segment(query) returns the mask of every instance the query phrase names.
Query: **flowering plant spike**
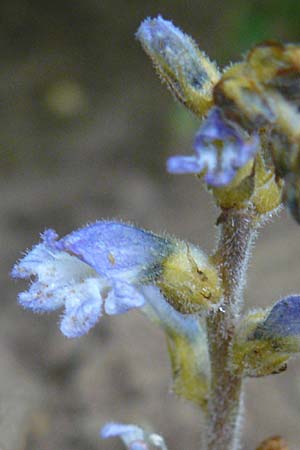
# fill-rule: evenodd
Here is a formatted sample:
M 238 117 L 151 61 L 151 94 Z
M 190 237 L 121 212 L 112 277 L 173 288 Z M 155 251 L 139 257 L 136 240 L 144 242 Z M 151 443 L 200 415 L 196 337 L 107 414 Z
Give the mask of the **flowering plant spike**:
M 204 422 L 202 450 L 235 450 L 239 449 L 241 402 L 245 377 L 260 377 L 285 371 L 290 357 L 300 352 L 300 295 L 289 295 L 269 308 L 241 313 L 249 259 L 258 229 L 285 205 L 296 221 L 300 224 L 300 114 L 299 109 L 300 45 L 271 42 L 256 46 L 239 62 L 231 65 L 220 72 L 193 40 L 170 22 L 159 16 L 146 19 L 139 27 L 136 36 L 151 59 L 159 75 L 179 101 L 199 117 L 199 128 L 194 141 L 195 154 L 191 156 L 171 156 L 167 163 L 168 171 L 175 174 L 195 174 L 211 194 L 219 211 L 216 223 L 219 229 L 216 248 L 208 256 L 196 245 L 165 235 L 157 235 L 128 224 L 115 221 L 98 221 L 61 238 L 51 229 L 43 233 L 41 241 L 13 267 L 12 277 L 33 280 L 28 290 L 19 294 L 19 304 L 36 312 L 44 312 L 64 308 L 60 326 L 62 333 L 69 338 L 79 337 L 94 327 L 103 314 L 112 315 L 123 313 L 136 308 L 161 327 L 166 338 L 173 379 L 173 392 L 198 406 Z M 161 435 L 148 433 L 138 426 L 112 422 L 106 425 L 100 434 L 104 438 L 119 436 L 128 450 L 168 449 Z M 287 449 L 285 441 L 277 436 L 266 440 L 258 448 Z

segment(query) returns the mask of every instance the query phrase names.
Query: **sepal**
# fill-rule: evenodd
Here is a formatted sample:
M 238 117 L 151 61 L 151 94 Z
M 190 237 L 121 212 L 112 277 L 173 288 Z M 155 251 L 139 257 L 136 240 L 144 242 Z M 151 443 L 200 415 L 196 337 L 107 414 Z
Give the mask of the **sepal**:
M 196 246 L 180 241 L 178 241 L 176 246 L 173 251 L 162 261 L 161 272 L 156 282 L 170 304 L 178 311 L 184 314 L 190 314 L 208 311 L 212 309 L 215 305 L 219 303 L 222 295 L 222 290 L 216 267 L 210 260 L 208 256 Z
M 251 198 L 251 201 L 257 213 L 258 214 L 263 216 L 277 209 L 281 204 L 282 200 L 283 180 L 277 177 L 274 168 L 268 168 L 264 161 L 262 154 L 258 153 L 255 160 L 254 173 L 254 185 L 255 185 L 253 194 Z
M 219 187 L 212 187 L 211 190 L 216 200 L 218 206 L 223 209 L 229 209 L 233 208 L 238 209 L 242 209 L 246 208 L 254 191 L 254 184 L 253 169 L 254 161 L 250 160 L 247 164 L 238 170 L 235 176 L 231 182 L 227 185 Z
M 199 333 L 195 335 L 192 339 L 186 336 L 172 332 L 172 330 L 168 330 L 167 337 L 168 350 L 171 363 L 173 378 L 173 383 L 172 390 L 179 396 L 198 405 L 206 411 L 209 392 L 209 379 L 210 381 L 208 348 L 206 338 L 203 334 Z

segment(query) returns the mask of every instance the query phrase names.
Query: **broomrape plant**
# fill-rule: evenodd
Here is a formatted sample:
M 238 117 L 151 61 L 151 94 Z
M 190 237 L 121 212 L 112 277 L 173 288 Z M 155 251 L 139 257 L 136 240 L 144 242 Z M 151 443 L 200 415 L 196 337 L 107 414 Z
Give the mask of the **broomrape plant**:
M 208 256 L 197 246 L 167 235 L 157 235 L 129 224 L 112 221 L 98 221 L 61 238 L 51 229 L 43 233 L 40 242 L 13 267 L 12 277 L 33 280 L 28 290 L 19 294 L 19 304 L 36 312 L 45 312 L 65 308 L 60 323 L 61 332 L 69 338 L 79 337 L 95 326 L 103 314 L 112 315 L 125 313 L 134 308 L 138 308 L 165 331 L 173 375 L 173 387 L 176 394 L 196 404 L 202 412 L 206 423 L 202 448 L 208 450 L 235 450 L 239 447 L 241 396 L 245 378 L 279 373 L 286 369 L 289 358 L 300 351 L 300 296 L 294 295 L 278 300 L 268 308 L 241 313 L 244 300 L 244 290 L 250 252 L 259 229 L 285 204 L 295 219 L 300 224 L 300 117 L 299 108 L 300 46 L 292 44 L 264 43 L 253 48 L 241 62 L 231 65 L 221 72 L 196 45 L 194 41 L 171 23 L 159 16 L 143 21 L 136 35 L 162 80 L 181 103 L 199 117 L 201 124 L 194 141 L 194 153 L 190 156 L 172 156 L 167 163 L 168 171 L 175 174 L 195 174 L 211 194 L 220 211 L 217 221 L 219 231 L 215 250 Z M 168 449 L 161 436 L 148 433 L 136 425 L 109 423 L 100 431 L 103 438 L 119 436 L 128 450 Z M 285 443 L 279 438 L 271 438 L 260 445 L 259 449 L 286 449 Z

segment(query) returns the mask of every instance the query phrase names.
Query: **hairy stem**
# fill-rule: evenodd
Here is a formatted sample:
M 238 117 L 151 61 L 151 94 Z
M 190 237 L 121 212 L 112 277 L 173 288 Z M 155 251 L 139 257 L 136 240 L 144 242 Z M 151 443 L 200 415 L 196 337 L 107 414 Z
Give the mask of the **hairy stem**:
M 251 243 L 255 235 L 255 227 L 253 217 L 250 210 L 230 210 L 223 212 L 219 221 L 220 231 L 220 236 L 217 250 L 213 258 L 218 267 L 224 288 L 224 299 L 220 308 L 207 318 L 207 328 L 211 367 L 211 379 L 210 398 L 208 408 L 208 427 L 206 442 L 207 450 L 236 450 L 238 443 L 238 421 L 241 404 L 242 374 L 233 374 L 229 367 L 230 349 L 239 313 L 239 309 L 243 299 L 243 291 L 245 280 L 245 273 L 247 269 Z

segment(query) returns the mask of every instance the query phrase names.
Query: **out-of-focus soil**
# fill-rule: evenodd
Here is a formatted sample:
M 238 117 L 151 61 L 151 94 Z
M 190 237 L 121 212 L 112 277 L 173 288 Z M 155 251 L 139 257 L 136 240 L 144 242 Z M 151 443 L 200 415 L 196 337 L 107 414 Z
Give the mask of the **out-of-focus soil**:
M 99 441 L 98 430 L 105 422 L 111 420 L 144 424 L 163 434 L 172 450 L 195 450 L 201 436 L 201 417 L 195 408 L 170 394 L 170 370 L 163 334 L 137 312 L 114 318 L 105 318 L 85 337 L 69 341 L 61 335 L 57 327 L 58 315 L 38 316 L 17 306 L 16 295 L 26 284 L 11 281 L 8 274 L 15 260 L 38 240 L 40 232 L 49 227 L 55 228 L 61 235 L 96 219 L 111 217 L 121 218 L 158 232 L 166 231 L 199 244 L 207 251 L 214 246 L 216 212 L 209 196 L 194 177 L 166 175 L 164 167 L 167 155 L 191 151 L 192 135 L 178 126 L 184 119 L 194 131 L 199 123 L 182 114 L 180 107 L 174 104 L 154 77 L 150 65 L 132 37 L 140 20 L 149 14 L 165 13 L 190 31 L 203 38 L 206 51 L 220 39 L 222 18 L 213 18 L 213 12 L 204 5 L 199 28 L 194 13 L 197 1 L 171 8 L 161 2 L 142 6 L 138 1 L 128 2 L 114 1 L 114 9 L 106 1 L 58 2 L 4 0 L 0 7 L 5 19 L 0 33 L 3 64 L 0 76 L 1 116 L 0 211 L 1 298 L 0 335 L 0 450 L 111 450 L 121 448 L 118 441 Z M 246 308 L 269 305 L 282 296 L 300 291 L 300 228 L 284 212 L 262 230 L 253 253 L 247 285 Z M 293 450 L 299 449 L 300 431 L 300 362 L 291 361 L 287 373 L 248 381 L 246 386 L 243 449 L 251 450 L 269 435 L 284 435 Z M 210 39 L 208 27 L 213 20 L 217 35 Z

